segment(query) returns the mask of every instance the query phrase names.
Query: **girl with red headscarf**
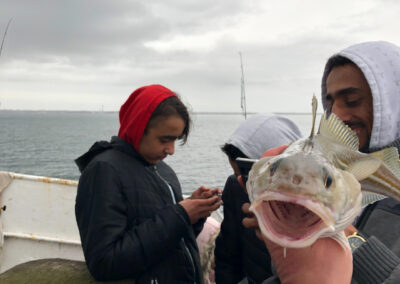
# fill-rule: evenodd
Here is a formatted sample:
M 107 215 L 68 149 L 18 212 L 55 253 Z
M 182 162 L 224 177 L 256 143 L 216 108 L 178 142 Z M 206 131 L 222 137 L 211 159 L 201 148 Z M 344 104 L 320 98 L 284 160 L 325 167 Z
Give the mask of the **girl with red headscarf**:
M 220 189 L 210 189 L 202 186 L 193 192 L 190 198 L 183 200 L 180 184 L 174 172 L 162 159 L 174 153 L 176 139 L 186 142 L 190 127 L 190 119 L 187 109 L 174 92 L 160 85 L 151 85 L 136 89 L 122 106 L 119 113 L 120 127 L 117 137 L 113 137 L 110 142 L 101 141 L 94 144 L 89 151 L 75 161 L 82 173 L 79 182 L 75 210 L 85 258 L 89 270 L 96 280 L 115 280 L 127 278 L 135 279 L 135 283 L 203 283 L 198 251 L 196 243 L 196 235 L 201 231 L 205 218 L 220 206 Z

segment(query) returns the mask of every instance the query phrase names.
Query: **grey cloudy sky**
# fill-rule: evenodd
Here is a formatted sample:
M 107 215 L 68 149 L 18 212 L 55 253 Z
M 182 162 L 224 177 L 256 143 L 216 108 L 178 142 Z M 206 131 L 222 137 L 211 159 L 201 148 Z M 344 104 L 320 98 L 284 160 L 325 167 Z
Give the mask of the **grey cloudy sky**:
M 154 1 L 114 0 L 0 0 L 0 36 L 2 37 L 8 21 L 12 19 L 0 59 L 0 100 L 2 109 L 65 110 L 101 110 L 117 110 L 133 90 L 141 86 L 154 83 L 162 84 L 179 93 L 194 111 L 240 111 L 240 62 L 238 51 L 242 52 L 244 64 L 248 111 L 258 112 L 309 112 L 312 94 L 320 95 L 320 79 L 325 61 L 330 55 L 351 44 L 363 41 L 384 40 L 400 45 L 400 0 L 339 0 L 333 1 L 299 0 L 228 0 L 158 0 Z

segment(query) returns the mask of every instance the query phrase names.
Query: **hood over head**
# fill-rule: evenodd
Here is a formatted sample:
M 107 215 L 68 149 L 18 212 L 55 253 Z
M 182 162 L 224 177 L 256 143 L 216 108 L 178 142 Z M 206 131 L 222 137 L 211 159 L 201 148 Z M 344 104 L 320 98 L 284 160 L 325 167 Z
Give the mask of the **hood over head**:
M 128 154 L 136 157 L 142 161 L 145 165 L 148 164 L 135 150 L 129 143 L 122 139 L 116 136 L 113 136 L 110 142 L 106 141 L 99 141 L 94 143 L 87 152 L 82 155 L 75 160 L 75 162 L 78 167 L 80 172 L 84 172 L 83 171 L 92 160 L 94 158 L 98 155 L 110 149 L 115 149 L 119 151 L 124 152 Z
M 121 107 L 119 114 L 120 126 L 118 136 L 135 147 L 134 148 L 138 151 L 139 144 L 148 122 L 153 112 L 161 102 L 169 97 L 176 96 L 176 94 L 167 88 L 161 85 L 150 85 L 139 88 L 133 92 L 127 100 Z
M 349 59 L 357 65 L 364 75 L 370 87 L 373 99 L 373 124 L 369 149 L 377 149 L 382 148 L 392 143 L 400 137 L 400 47 L 388 42 L 380 41 L 374 42 L 366 42 L 354 45 L 347 48 L 334 55 L 340 55 Z M 327 65 L 322 78 L 322 103 L 325 110 L 326 108 L 326 80 L 328 76 Z
M 266 150 L 272 148 L 295 141 L 302 137 L 301 131 L 299 129 L 292 121 L 287 118 L 271 114 L 255 114 L 240 124 L 239 126 L 226 142 L 227 144 L 231 144 L 237 148 L 250 158 L 255 159 L 259 159 Z

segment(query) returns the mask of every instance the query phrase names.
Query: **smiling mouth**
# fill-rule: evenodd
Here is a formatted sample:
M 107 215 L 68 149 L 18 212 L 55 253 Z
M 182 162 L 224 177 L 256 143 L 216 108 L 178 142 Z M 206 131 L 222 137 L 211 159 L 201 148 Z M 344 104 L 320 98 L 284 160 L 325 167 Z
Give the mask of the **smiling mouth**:
M 344 123 L 354 131 L 358 131 L 362 129 L 363 127 L 364 129 L 364 124 L 360 122 L 348 122 L 348 121 Z
M 356 127 L 351 127 L 352 131 L 356 133 L 358 135 L 361 133 L 362 129 L 362 127 L 358 126 Z

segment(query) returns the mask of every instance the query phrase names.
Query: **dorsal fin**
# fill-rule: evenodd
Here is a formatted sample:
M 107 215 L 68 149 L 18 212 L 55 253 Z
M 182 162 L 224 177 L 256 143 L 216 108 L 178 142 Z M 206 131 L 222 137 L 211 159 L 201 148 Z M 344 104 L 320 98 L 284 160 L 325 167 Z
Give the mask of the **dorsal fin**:
M 315 123 L 317 110 L 318 103 L 316 98 L 315 95 L 316 94 L 313 94 L 312 103 L 312 127 L 310 135 L 310 138 L 313 138 L 314 136 Z
M 353 150 L 358 151 L 359 142 L 356 134 L 333 113 L 329 114 L 328 120 L 326 117 L 327 113 L 325 112 L 321 119 L 319 127 L 318 134 L 328 138 L 336 142 Z

